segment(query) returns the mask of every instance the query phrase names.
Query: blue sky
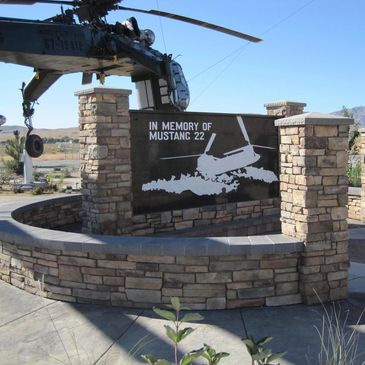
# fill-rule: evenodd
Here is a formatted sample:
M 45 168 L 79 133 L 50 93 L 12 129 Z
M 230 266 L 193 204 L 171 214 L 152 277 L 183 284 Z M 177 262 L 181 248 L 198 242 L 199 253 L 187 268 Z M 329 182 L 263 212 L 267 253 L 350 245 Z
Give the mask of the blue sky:
M 146 9 L 158 9 L 204 20 L 263 38 L 264 42 L 254 44 L 209 30 L 163 18 L 120 11 L 111 13 L 108 17 L 109 22 L 121 21 L 133 15 L 138 19 L 140 28 L 152 28 L 156 35 L 156 41 L 153 47 L 161 51 L 178 56 L 177 60 L 182 66 L 190 87 L 191 99 L 190 111 L 207 111 L 237 113 L 265 113 L 264 103 L 272 101 L 286 99 L 307 103 L 307 111 L 331 112 L 341 109 L 343 105 L 350 107 L 364 105 L 365 71 L 364 65 L 365 55 L 365 2 L 361 0 L 226 0 L 124 0 L 121 5 Z M 39 101 L 34 118 L 34 128 L 56 128 L 77 126 L 77 99 L 73 93 L 84 88 L 81 84 L 81 74 L 63 76 Z M 0 113 L 6 116 L 9 124 L 23 124 L 20 89 L 22 81 L 28 82 L 34 73 L 32 69 L 0 62 Z M 31 6 L 0 5 L 0 16 L 36 19 L 43 19 L 58 13 L 59 6 L 39 4 Z M 131 108 L 137 108 L 134 86 L 127 77 L 108 77 L 105 86 L 132 89 Z M 99 86 L 96 81 L 92 86 Z

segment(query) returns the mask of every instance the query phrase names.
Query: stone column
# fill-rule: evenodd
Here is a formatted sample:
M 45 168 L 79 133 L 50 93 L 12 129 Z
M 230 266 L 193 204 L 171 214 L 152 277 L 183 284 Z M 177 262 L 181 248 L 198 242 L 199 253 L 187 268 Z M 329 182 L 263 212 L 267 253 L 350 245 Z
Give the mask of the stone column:
M 278 101 L 267 103 L 264 106 L 266 107 L 268 115 L 272 115 L 284 117 L 288 117 L 301 114 L 304 112 L 304 108 L 307 104 L 306 103 L 296 102 L 285 100 L 281 101 Z
M 305 244 L 305 248 L 302 254 L 299 270 L 300 274 L 300 290 L 303 302 L 307 304 L 318 303 L 318 295 L 322 301 L 341 299 L 347 297 L 348 259 L 347 197 L 348 187 L 348 180 L 346 176 L 346 169 L 348 158 L 347 146 L 349 125 L 353 123 L 353 119 L 318 113 L 308 113 L 282 119 L 276 121 L 281 136 L 280 149 L 281 166 L 280 171 L 281 209 L 282 233 L 303 240 Z
M 360 209 L 361 214 L 361 218 L 362 222 L 365 222 L 365 128 L 360 128 L 359 131 L 361 135 L 361 148 L 360 152 L 361 164 L 362 171 L 361 176 L 361 188 L 362 186 L 361 195 L 361 211 Z
M 130 136 L 129 97 L 132 91 L 100 87 L 74 93 L 79 97 L 80 154 L 81 166 L 83 231 L 92 233 L 118 235 L 128 233 L 132 212 Z

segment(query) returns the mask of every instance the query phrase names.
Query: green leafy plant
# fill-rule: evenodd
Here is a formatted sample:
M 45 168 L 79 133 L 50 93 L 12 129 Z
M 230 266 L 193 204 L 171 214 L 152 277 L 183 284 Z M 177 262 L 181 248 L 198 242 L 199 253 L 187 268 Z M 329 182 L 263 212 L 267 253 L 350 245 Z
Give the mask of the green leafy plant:
M 271 341 L 273 338 L 269 336 L 256 340 L 253 337 L 249 336 L 242 340 L 246 346 L 247 349 L 251 357 L 252 361 L 252 365 L 261 365 L 270 364 L 274 361 L 279 359 L 287 353 L 285 352 L 273 353 L 271 349 L 263 347 L 264 345 Z
M 224 357 L 229 356 L 229 354 L 224 352 L 218 353 L 212 348 L 205 344 L 203 348 L 191 351 L 185 354 L 179 359 L 178 352 L 178 344 L 195 330 L 190 327 L 181 328 L 184 323 L 198 321 L 204 319 L 199 313 L 187 313 L 182 316 L 181 311 L 190 309 L 181 305 L 178 297 L 171 298 L 171 304 L 167 306 L 173 309 L 173 311 L 165 310 L 166 309 L 153 308 L 154 312 L 164 319 L 168 320 L 173 324 L 170 326 L 165 324 L 166 335 L 174 343 L 174 365 L 189 365 L 196 359 L 201 357 L 207 360 L 209 365 L 217 365 L 220 360 Z M 171 363 L 164 359 L 158 359 L 150 354 L 142 355 L 142 358 L 147 361 L 148 364 L 155 365 L 171 365 Z
M 229 353 L 223 352 L 221 352 L 217 353 L 215 349 L 206 344 L 204 344 L 204 347 L 200 350 L 201 352 L 201 357 L 205 358 L 208 362 L 209 365 L 217 365 L 222 358 L 230 356 L 229 355 Z

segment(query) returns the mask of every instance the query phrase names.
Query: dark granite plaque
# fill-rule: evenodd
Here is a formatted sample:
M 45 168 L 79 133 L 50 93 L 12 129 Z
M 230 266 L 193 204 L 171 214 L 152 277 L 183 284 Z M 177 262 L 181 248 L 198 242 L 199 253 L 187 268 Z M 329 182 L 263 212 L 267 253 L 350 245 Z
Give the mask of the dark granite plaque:
M 133 208 L 135 214 L 211 205 L 219 203 L 258 200 L 279 196 L 278 155 L 278 140 L 277 129 L 274 125 L 275 117 L 263 115 L 247 115 L 200 113 L 161 113 L 141 111 L 131 111 Z

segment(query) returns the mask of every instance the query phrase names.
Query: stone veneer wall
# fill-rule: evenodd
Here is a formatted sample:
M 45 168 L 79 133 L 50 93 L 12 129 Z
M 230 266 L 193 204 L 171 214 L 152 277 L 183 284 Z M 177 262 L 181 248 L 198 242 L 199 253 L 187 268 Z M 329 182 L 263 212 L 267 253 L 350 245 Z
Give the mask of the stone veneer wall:
M 216 204 L 216 205 L 185 209 L 136 215 L 132 217 L 131 235 L 150 235 L 157 234 L 192 235 L 196 236 L 229 235 L 253 235 L 276 232 L 280 231 L 280 198 L 271 198 L 262 200 L 231 203 Z
M 172 234 L 180 236 L 219 236 L 252 235 L 280 232 L 279 207 L 280 201 L 277 197 L 260 201 L 252 201 L 236 203 L 222 204 L 197 208 L 146 214 L 133 216 L 129 234 L 133 236 L 145 236 L 159 234 Z M 82 195 L 72 195 L 31 204 L 25 208 L 16 210 L 13 214 L 13 218 L 22 223 L 37 227 L 52 229 L 81 223 L 81 217 Z
M 169 302 L 171 296 L 179 296 L 183 303 L 188 303 L 190 307 L 198 309 L 217 309 L 280 304 L 300 303 L 298 263 L 301 247 L 287 240 L 289 248 L 275 245 L 276 236 L 271 240 L 265 236 L 224 238 L 222 242 L 216 239 L 195 239 L 159 238 L 132 237 L 130 242 L 126 243 L 127 237 L 112 237 L 110 242 L 107 236 L 91 236 L 53 231 L 30 227 L 31 236 L 27 236 L 28 226 L 10 219 L 7 226 L 13 225 L 12 233 L 0 233 L 0 279 L 29 292 L 53 299 L 72 302 L 127 306 L 147 307 Z M 45 228 L 77 222 L 81 200 L 81 196 L 66 196 L 35 203 L 15 210 L 11 214 L 14 219 Z
M 79 98 L 80 158 L 82 205 L 83 231 L 91 233 L 114 234 L 118 235 L 128 233 L 131 224 L 132 208 L 131 178 L 130 139 L 129 94 L 131 94 L 131 90 L 126 90 L 103 88 L 98 88 L 75 93 Z
M 19 208 L 12 213 L 14 219 L 24 224 L 41 228 L 54 229 L 68 225 L 81 224 L 81 195 L 70 195 L 64 197 L 56 198 L 46 201 L 41 201 L 36 203 L 30 204 L 23 208 Z
M 228 207 L 224 205 L 219 206 L 195 208 L 198 212 L 172 211 L 142 215 L 137 215 L 132 218 L 133 226 L 131 234 L 136 236 L 141 235 L 168 233 L 173 232 L 181 237 L 191 235 L 191 228 L 195 227 L 194 236 L 206 235 L 210 232 L 228 236 L 243 235 L 253 235 L 280 232 L 279 211 L 280 200 L 276 198 L 259 201 L 232 203 Z M 24 209 L 19 209 L 13 213 L 13 218 L 22 223 L 32 226 L 51 229 L 55 229 L 65 226 L 81 223 L 81 206 L 82 200 L 81 195 L 73 195 L 54 199 L 50 203 L 41 202 L 29 205 Z M 348 192 L 348 218 L 361 221 L 361 192 Z M 223 216 L 228 211 L 228 217 Z M 190 219 L 184 221 L 184 217 Z
M 101 304 L 117 306 L 146 307 L 170 302 L 170 296 L 177 296 L 192 309 L 215 309 L 236 308 L 248 306 L 277 305 L 300 303 L 298 265 L 299 253 L 263 254 L 224 256 L 151 256 L 119 254 L 109 254 L 63 250 L 55 250 L 36 247 L 22 246 L 0 241 L 0 279 L 31 293 L 53 299 L 71 302 Z
M 356 220 L 362 220 L 361 211 L 361 190 L 358 194 L 352 193 L 349 190 L 348 199 L 348 218 Z
M 280 127 L 280 144 L 281 166 L 280 180 L 282 233 L 303 240 L 305 245 L 304 251 L 301 255 L 299 270 L 300 274 L 300 289 L 304 302 L 308 304 L 319 302 L 319 298 L 324 301 L 342 299 L 347 296 L 348 274 L 349 261 L 348 256 L 348 228 L 347 224 L 348 182 L 346 171 L 348 159 L 347 146 L 349 125 L 353 123 L 352 119 L 317 113 L 309 113 L 277 120 L 276 125 Z
M 171 296 L 180 297 L 182 302 L 196 309 L 219 309 L 251 306 L 293 304 L 300 302 L 298 266 L 302 243 L 280 235 L 266 236 L 211 238 L 129 237 L 92 236 L 31 227 L 18 221 L 46 228 L 73 223 L 77 220 L 82 197 L 73 195 L 42 201 L 15 209 L 7 217 L 3 211 L 0 223 L 0 279 L 31 293 L 53 299 L 74 302 L 136 307 L 149 307 L 169 302 Z

